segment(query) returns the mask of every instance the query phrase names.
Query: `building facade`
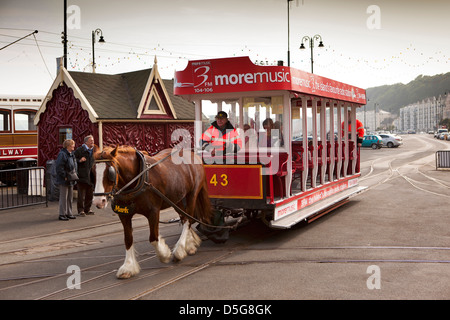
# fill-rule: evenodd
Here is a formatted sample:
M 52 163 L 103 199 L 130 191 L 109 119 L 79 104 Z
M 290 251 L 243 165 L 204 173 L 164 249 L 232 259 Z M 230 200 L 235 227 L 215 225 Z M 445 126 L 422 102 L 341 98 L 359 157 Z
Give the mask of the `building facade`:
M 360 111 L 357 111 L 356 116 L 356 118 L 363 122 L 366 132 L 373 132 L 378 130 L 378 129 L 383 127 L 383 122 L 387 119 L 393 118 L 391 113 L 378 108 L 376 109 L 376 113 L 374 110 L 366 111 L 364 106 Z
M 62 67 L 50 90 L 35 116 L 34 123 L 38 129 L 38 165 L 44 166 L 48 160 L 55 159 L 65 139 L 74 139 L 77 147 L 82 145 L 85 136 L 92 134 L 96 143 L 101 149 L 105 146 L 128 145 L 147 152 L 151 154 L 170 147 L 172 134 L 176 129 L 184 129 L 193 134 L 195 117 L 193 104 L 173 95 L 173 80 L 161 80 L 155 60 L 154 68 L 113 75 L 93 73 L 71 72 Z
M 445 94 L 437 97 L 433 97 L 422 100 L 404 107 L 400 108 L 400 112 L 398 124 L 398 129 L 404 131 L 426 132 L 438 130 L 439 124 L 443 119 L 450 118 L 450 95 Z

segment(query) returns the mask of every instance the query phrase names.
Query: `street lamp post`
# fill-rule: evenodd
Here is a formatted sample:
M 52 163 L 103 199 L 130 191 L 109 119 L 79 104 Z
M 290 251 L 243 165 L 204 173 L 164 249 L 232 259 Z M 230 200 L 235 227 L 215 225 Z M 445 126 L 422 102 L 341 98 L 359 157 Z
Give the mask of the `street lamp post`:
M 106 42 L 105 41 L 103 37 L 102 30 L 98 28 L 96 30 L 92 31 L 92 69 L 94 74 L 95 72 L 95 66 L 96 68 L 95 59 L 94 45 L 95 43 L 95 34 L 100 35 L 99 41 L 97 42 L 102 43 Z
M 62 37 L 63 41 L 63 64 L 65 69 L 67 69 L 67 0 L 64 0 L 64 31 Z
M 302 42 L 300 48 L 301 50 L 305 49 L 304 42 L 309 41 L 309 43 L 311 51 L 311 73 L 313 73 L 313 65 L 314 61 L 313 58 L 313 54 L 314 40 L 320 41 L 318 47 L 320 48 L 324 47 L 321 36 L 317 34 L 318 35 L 312 36 L 314 37 L 305 36 L 302 38 Z
M 377 106 L 379 106 L 379 103 L 375 102 L 374 105 L 374 132 L 376 132 L 377 128 Z
M 290 21 L 290 2 L 294 0 L 287 0 L 287 19 L 288 35 L 287 33 L 288 39 L 288 43 L 287 60 L 288 66 L 290 66 Z

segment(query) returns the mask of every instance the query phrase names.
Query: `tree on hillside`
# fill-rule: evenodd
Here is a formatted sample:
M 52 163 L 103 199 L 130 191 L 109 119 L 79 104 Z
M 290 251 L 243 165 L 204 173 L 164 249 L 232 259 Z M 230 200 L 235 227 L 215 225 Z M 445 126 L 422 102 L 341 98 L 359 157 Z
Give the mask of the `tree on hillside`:
M 428 76 L 420 75 L 406 85 L 401 83 L 390 85 L 385 85 L 367 89 L 366 94 L 369 100 L 367 103 L 367 110 L 374 110 L 374 103 L 378 103 L 379 107 L 394 114 L 399 114 L 399 109 L 416 102 L 432 97 L 442 95 L 450 91 L 450 73 L 449 73 L 432 76 Z
M 439 124 L 441 126 L 446 126 L 446 128 L 450 128 L 450 118 L 446 118 L 442 120 L 441 120 Z

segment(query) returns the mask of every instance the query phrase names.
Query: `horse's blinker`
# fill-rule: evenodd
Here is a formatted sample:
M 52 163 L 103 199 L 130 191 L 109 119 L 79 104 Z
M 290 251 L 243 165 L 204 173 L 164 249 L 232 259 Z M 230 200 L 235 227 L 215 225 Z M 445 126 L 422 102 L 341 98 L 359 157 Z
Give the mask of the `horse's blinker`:
M 114 167 L 113 166 L 109 166 L 108 170 L 108 174 L 107 176 L 109 181 L 113 183 L 117 182 L 116 181 L 116 171 Z

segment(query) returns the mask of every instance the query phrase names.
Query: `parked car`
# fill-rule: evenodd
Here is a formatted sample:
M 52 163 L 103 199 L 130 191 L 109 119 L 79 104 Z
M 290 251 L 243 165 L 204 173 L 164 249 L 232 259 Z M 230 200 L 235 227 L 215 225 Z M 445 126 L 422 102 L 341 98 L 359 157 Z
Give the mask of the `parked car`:
M 441 138 L 441 134 L 444 133 L 448 133 L 448 129 L 440 128 L 439 130 L 438 128 L 438 132 L 437 130 L 434 136 L 435 138 L 443 140 Z
M 382 147 L 383 146 L 383 142 L 381 137 L 378 135 L 365 135 L 362 143 L 362 147 L 370 147 L 373 149 L 377 149 Z
M 380 134 L 380 138 L 381 137 L 383 142 L 383 146 L 387 146 L 389 148 L 398 147 L 403 144 L 403 141 L 401 137 L 396 135 L 388 134 Z

